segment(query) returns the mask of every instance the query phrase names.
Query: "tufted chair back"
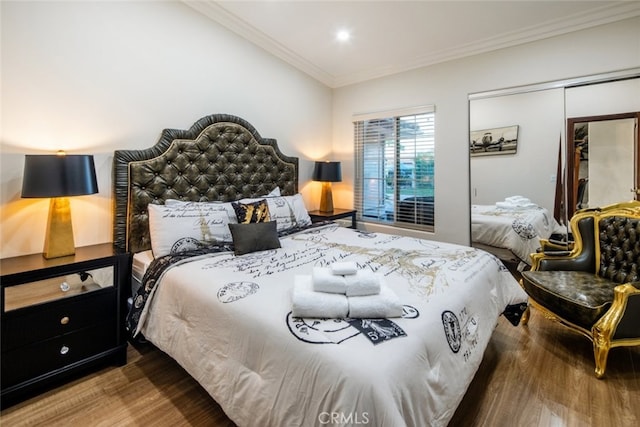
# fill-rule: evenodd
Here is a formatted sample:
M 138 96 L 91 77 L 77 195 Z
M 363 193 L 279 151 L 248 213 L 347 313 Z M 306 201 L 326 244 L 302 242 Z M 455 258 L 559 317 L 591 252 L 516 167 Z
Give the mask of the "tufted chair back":
M 640 219 L 622 216 L 610 216 L 599 219 L 599 241 L 600 257 L 599 276 L 620 284 L 631 282 L 636 282 L 640 280 Z

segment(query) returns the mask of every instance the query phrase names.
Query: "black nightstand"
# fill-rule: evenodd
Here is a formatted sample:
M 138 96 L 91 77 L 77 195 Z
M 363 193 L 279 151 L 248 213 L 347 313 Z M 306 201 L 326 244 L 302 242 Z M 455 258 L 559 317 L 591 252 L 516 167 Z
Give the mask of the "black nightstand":
M 119 254 L 114 251 L 112 243 L 77 248 L 75 255 L 47 260 L 40 254 L 28 255 L 0 260 L 1 346 L 1 379 L 0 404 L 3 408 L 95 368 L 109 364 L 122 365 L 126 363 L 127 342 L 123 322 L 126 293 L 124 287 L 130 276 L 130 258 L 128 254 Z
M 313 223 L 329 220 L 333 220 L 350 217 L 352 223 L 350 228 L 356 229 L 356 216 L 357 210 L 335 208 L 332 212 L 322 212 L 318 210 L 309 211 L 308 213 Z

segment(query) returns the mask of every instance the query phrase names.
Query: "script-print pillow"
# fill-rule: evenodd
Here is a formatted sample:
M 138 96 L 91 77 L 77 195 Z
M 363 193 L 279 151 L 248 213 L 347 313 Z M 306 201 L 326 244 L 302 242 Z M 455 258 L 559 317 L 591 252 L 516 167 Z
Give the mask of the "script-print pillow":
M 188 203 L 180 203 L 173 205 L 158 205 L 148 204 L 149 218 L 149 226 L 152 250 L 155 257 L 176 253 L 224 242 L 232 242 L 232 237 L 227 224 L 231 223 L 227 211 L 222 204 Z
M 164 202 L 166 206 L 176 206 L 180 205 L 187 206 L 191 209 L 199 208 L 204 209 L 211 209 L 219 211 L 223 210 L 227 212 L 229 223 L 237 223 L 237 219 L 236 214 L 231 202 L 205 202 L 185 201 L 173 199 L 168 199 Z

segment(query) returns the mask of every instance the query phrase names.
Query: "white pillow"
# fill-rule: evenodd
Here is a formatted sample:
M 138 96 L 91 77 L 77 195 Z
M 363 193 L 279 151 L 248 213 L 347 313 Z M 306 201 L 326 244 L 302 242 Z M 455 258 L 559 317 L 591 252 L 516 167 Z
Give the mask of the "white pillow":
M 230 202 L 220 202 L 216 201 L 206 202 L 200 202 L 186 201 L 175 199 L 165 199 L 165 205 L 170 206 L 174 206 L 179 204 L 186 205 L 195 203 L 202 204 L 212 204 L 222 206 L 224 207 L 228 214 L 230 223 L 237 223 L 237 217 L 234 209 Z M 267 197 L 281 197 L 280 188 L 276 187 L 268 194 L 252 200 L 259 200 L 263 199 Z
M 232 242 L 232 237 L 228 225 L 230 221 L 228 212 L 222 204 L 187 202 L 179 202 L 174 204 L 166 205 L 148 204 L 149 216 L 149 226 L 152 250 L 155 257 L 159 257 L 221 242 Z
M 265 199 L 267 202 L 271 219 L 277 221 L 277 231 L 287 230 L 296 227 L 305 227 L 311 225 L 311 221 L 300 193 L 293 196 L 266 197 L 260 198 L 241 199 L 239 203 L 249 203 Z
M 269 207 L 270 218 L 277 221 L 277 231 L 287 230 L 296 227 L 307 227 L 312 223 L 303 200 L 302 195 L 298 193 L 292 196 L 280 196 L 280 190 L 277 186 L 269 195 L 260 197 L 242 199 L 237 202 L 244 203 L 248 203 L 266 199 Z M 217 209 L 226 211 L 229 218 L 229 223 L 237 223 L 237 217 L 231 202 L 191 202 L 172 199 L 168 199 L 164 202 L 166 206 L 176 206 L 180 205 L 187 206 L 209 205 L 218 207 Z M 273 194 L 279 194 L 274 197 Z
M 295 218 L 296 218 L 297 226 L 302 227 L 311 226 L 312 222 L 305 205 L 301 194 L 298 193 L 292 196 L 284 196 L 287 200 L 292 208 Z
M 275 187 L 270 193 L 265 196 L 266 197 L 276 197 L 281 196 L 281 194 L 279 186 Z
M 166 206 L 187 206 L 191 208 L 191 209 L 195 209 L 199 206 L 207 206 L 211 205 L 214 207 L 208 208 L 219 211 L 223 211 L 227 212 L 229 223 L 237 223 L 237 217 L 234 209 L 231 202 L 203 202 L 185 201 L 174 199 L 168 199 L 164 202 Z

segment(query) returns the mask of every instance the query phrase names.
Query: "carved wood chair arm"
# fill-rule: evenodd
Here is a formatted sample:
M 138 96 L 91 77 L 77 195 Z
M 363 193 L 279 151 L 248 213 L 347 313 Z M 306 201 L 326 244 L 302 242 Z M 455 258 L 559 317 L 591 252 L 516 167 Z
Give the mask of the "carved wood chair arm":
M 596 323 L 593 328 L 594 340 L 596 336 L 596 331 L 598 336 L 607 335 L 610 340 L 640 339 L 640 282 L 636 282 L 619 285 L 614 288 L 614 299 L 610 308 Z

